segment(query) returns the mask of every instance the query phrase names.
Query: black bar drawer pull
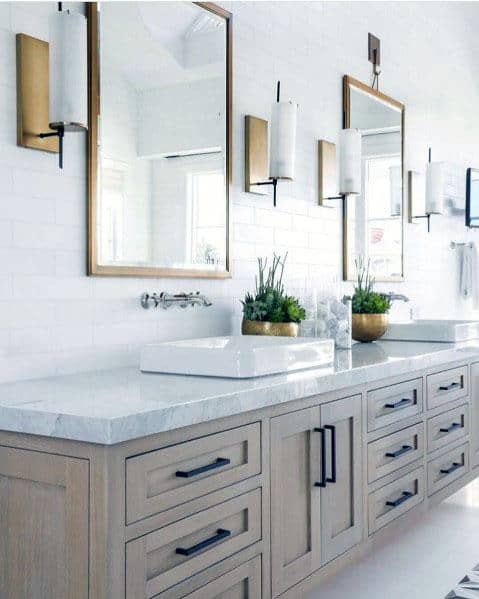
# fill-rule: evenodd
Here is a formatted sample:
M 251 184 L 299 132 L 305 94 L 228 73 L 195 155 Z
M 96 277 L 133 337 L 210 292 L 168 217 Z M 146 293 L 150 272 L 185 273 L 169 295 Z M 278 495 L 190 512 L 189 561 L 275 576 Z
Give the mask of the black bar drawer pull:
M 445 428 L 439 428 L 440 432 L 446 433 L 450 433 L 459 428 L 462 428 L 462 424 L 461 423 L 453 422 L 449 427 Z
M 397 402 L 393 403 L 387 403 L 386 402 L 385 407 L 391 409 L 397 409 L 406 407 L 412 404 L 413 400 L 410 398 L 403 398 Z
M 395 500 L 388 501 L 387 500 L 386 505 L 392 507 L 397 507 L 406 501 L 413 497 L 413 493 L 412 493 L 408 491 L 404 491 L 401 496 Z
M 208 471 L 223 467 L 230 464 L 230 459 L 224 458 L 217 458 L 216 461 L 210 464 L 203 466 L 197 468 L 189 471 L 176 471 L 175 476 L 183 478 L 190 478 Z
M 315 428 L 314 431 L 321 433 L 321 479 L 319 482 L 315 482 L 313 486 L 325 488 L 327 483 L 326 472 L 326 433 L 325 428 Z
M 324 428 L 331 431 L 331 449 L 332 453 L 331 458 L 331 477 L 328 477 L 326 480 L 331 483 L 337 483 L 337 459 L 336 454 L 337 456 L 336 449 L 336 427 L 332 425 L 325 425 Z
M 455 462 L 447 469 L 442 469 L 441 468 L 440 473 L 447 475 L 450 474 L 456 470 L 462 467 L 462 463 Z
M 454 382 L 447 385 L 441 385 L 439 388 L 439 390 L 444 391 L 449 391 L 456 388 L 460 387 L 460 383 L 456 382 Z
M 190 556 L 230 536 L 232 531 L 219 528 L 215 535 L 211 537 L 188 548 L 177 548 L 176 551 L 177 554 L 185 556 Z
M 403 445 L 402 448 L 394 452 L 388 452 L 385 454 L 387 458 L 388 457 L 393 458 L 397 458 L 415 449 L 412 446 L 408 445 Z

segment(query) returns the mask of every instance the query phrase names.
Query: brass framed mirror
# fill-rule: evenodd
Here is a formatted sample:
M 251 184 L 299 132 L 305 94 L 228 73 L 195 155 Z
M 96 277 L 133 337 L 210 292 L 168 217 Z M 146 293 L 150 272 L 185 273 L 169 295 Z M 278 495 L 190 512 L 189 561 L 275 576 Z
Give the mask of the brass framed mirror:
M 348 281 L 356 280 L 356 261 L 361 258 L 364 263 L 370 263 L 371 272 L 377 281 L 404 281 L 404 262 L 403 258 L 405 177 L 404 164 L 404 132 L 405 106 L 400 102 L 347 75 L 343 80 L 344 128 L 359 128 L 362 138 L 361 161 L 362 184 L 360 194 L 344 197 L 343 226 L 343 280 Z
M 88 3 L 89 43 L 88 234 L 88 275 L 199 278 L 227 278 L 231 276 L 230 233 L 230 196 L 232 153 L 232 15 L 219 6 L 208 2 L 146 2 L 127 1 Z

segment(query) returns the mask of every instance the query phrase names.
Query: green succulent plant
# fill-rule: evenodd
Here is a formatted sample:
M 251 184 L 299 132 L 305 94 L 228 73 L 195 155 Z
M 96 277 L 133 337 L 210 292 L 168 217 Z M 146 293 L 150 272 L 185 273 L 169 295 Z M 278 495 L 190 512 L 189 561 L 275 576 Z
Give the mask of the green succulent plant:
M 356 260 L 357 278 L 357 284 L 354 289 L 354 293 L 352 298 L 344 298 L 352 300 L 352 314 L 383 314 L 389 312 L 391 305 L 391 301 L 387 295 L 373 291 L 373 287 L 375 283 L 375 279 L 370 275 L 370 260 L 366 266 L 361 259 Z
M 243 318 L 249 320 L 282 323 L 294 322 L 298 323 L 305 319 L 305 311 L 297 298 L 285 294 L 283 280 L 284 270 L 287 254 L 282 258 L 274 253 L 272 264 L 268 267 L 268 259 L 258 258 L 258 274 L 255 278 L 255 294 L 246 293 L 245 298 L 242 302 L 243 308 Z

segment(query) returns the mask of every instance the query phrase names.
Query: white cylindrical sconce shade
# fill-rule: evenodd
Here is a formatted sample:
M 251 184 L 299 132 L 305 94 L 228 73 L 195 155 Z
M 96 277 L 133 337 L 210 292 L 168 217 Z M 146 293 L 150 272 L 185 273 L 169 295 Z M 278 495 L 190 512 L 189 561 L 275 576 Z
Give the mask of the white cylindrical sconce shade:
M 272 114 L 271 136 L 270 149 L 270 179 L 293 179 L 294 175 L 296 140 L 297 116 L 297 104 L 292 102 L 278 102 L 273 105 Z
M 361 194 L 361 132 L 357 129 L 343 129 L 340 133 L 340 195 Z
M 427 164 L 426 175 L 426 214 L 443 214 L 444 198 L 444 184 L 445 180 L 444 171 L 444 163 L 440 162 L 431 162 Z
M 50 33 L 49 62 L 50 66 L 49 113 L 50 127 L 56 129 L 63 124 L 65 130 L 75 130 L 88 128 L 88 105 L 87 26 L 86 18 L 82 14 L 66 11 L 57 11 L 50 16 Z

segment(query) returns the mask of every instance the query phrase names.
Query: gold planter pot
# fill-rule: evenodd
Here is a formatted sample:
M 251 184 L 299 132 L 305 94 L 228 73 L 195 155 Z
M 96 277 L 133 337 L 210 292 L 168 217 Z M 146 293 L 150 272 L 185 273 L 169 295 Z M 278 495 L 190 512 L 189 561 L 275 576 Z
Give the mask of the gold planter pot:
M 276 323 L 264 321 L 252 321 L 243 319 L 242 324 L 242 335 L 258 335 L 275 336 L 298 337 L 299 325 L 291 322 L 287 323 Z
M 388 326 L 388 314 L 352 314 L 352 336 L 354 340 L 362 342 L 371 342 L 378 339 L 384 335 Z

